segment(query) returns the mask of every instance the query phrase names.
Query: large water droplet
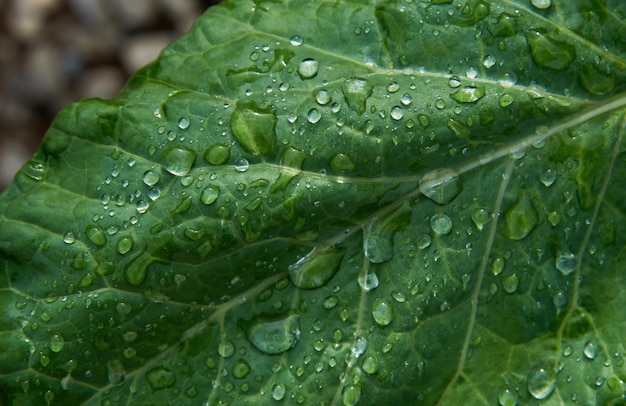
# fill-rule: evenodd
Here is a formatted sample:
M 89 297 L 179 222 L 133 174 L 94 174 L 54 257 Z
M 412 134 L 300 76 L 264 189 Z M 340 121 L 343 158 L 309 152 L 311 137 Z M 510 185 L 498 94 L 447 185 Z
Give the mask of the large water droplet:
M 324 89 L 320 89 L 316 94 L 316 99 L 317 103 L 321 105 L 325 105 L 329 103 L 331 99 L 330 95 L 328 91 Z
M 336 171 L 350 171 L 355 168 L 355 164 L 349 156 L 343 153 L 339 152 L 334 155 L 330 162 L 331 168 Z
M 275 114 L 271 106 L 262 107 L 253 102 L 238 103 L 231 117 L 231 129 L 236 139 L 245 151 L 254 155 L 267 155 L 274 156 L 276 147 L 276 135 L 275 130 L 277 119 Z
M 553 393 L 555 386 L 555 373 L 553 368 L 546 362 L 540 362 L 531 368 L 527 377 L 527 388 L 530 394 L 536 399 L 541 400 L 546 399 Z
M 373 317 L 377 324 L 384 326 L 389 325 L 392 321 L 394 316 L 393 305 L 391 301 L 379 298 L 377 298 L 372 305 L 372 313 Z
M 517 406 L 517 397 L 515 393 L 510 389 L 506 387 L 499 392 L 498 399 L 500 406 Z
M 133 239 L 129 236 L 124 236 L 118 240 L 117 245 L 116 243 L 116 248 L 119 254 L 123 255 L 129 252 L 132 248 L 134 243 Z
M 565 42 L 561 42 L 553 39 L 537 31 L 528 30 L 526 34 L 527 41 L 529 45 L 532 58 L 539 67 L 550 68 L 556 70 L 565 70 L 572 62 L 576 56 L 576 50 L 574 46 Z
M 233 344 L 229 341 L 224 340 L 226 341 L 221 341 L 218 345 L 217 351 L 220 356 L 224 358 L 228 358 L 232 356 L 234 354 L 235 348 Z
M 88 225 L 86 228 L 85 233 L 89 239 L 89 240 L 93 242 L 96 246 L 101 247 L 105 245 L 107 240 L 106 235 L 103 229 L 99 226 L 92 225 Z
M 235 170 L 239 172 L 244 172 L 248 170 L 249 168 L 249 162 L 244 158 L 238 158 L 235 163 Z
M 441 168 L 429 172 L 421 179 L 419 184 L 420 192 L 430 199 L 439 204 L 444 205 L 449 203 L 462 191 L 462 182 L 456 170 L 447 168 Z
M 316 76 L 318 72 L 319 66 L 319 62 L 314 59 L 305 59 L 299 63 L 298 69 L 298 73 L 302 79 L 310 79 Z
M 355 111 L 360 115 L 364 113 L 366 109 L 366 101 L 372 93 L 373 89 L 372 85 L 367 82 L 367 80 L 359 78 L 350 78 L 345 80 L 342 89 L 346 102 L 351 109 Z
M 400 120 L 403 118 L 404 114 L 404 113 L 401 107 L 399 106 L 395 106 L 391 108 L 390 114 L 391 118 L 395 120 Z
M 197 152 L 185 146 L 177 145 L 168 147 L 164 152 L 163 156 L 165 164 L 165 169 L 170 173 L 177 176 L 184 176 L 190 171 L 195 161 Z
M 384 229 L 382 223 L 378 218 L 376 220 L 370 223 L 366 228 L 363 242 L 365 255 L 371 263 L 382 263 L 390 260 L 393 256 L 393 229 Z
M 200 199 L 201 202 L 206 205 L 210 205 L 214 203 L 217 199 L 219 196 L 220 192 L 219 187 L 215 186 L 208 186 L 201 192 Z
M 436 233 L 440 235 L 446 235 L 450 233 L 452 228 L 452 220 L 448 215 L 444 214 L 436 214 L 431 217 L 430 223 L 432 230 Z
M 307 117 L 308 122 L 312 124 L 315 124 L 320 121 L 321 117 L 321 113 L 317 109 L 313 108 L 308 112 Z
M 485 87 L 481 86 L 478 87 L 468 86 L 460 88 L 455 92 L 449 95 L 452 99 L 460 103 L 475 103 L 486 95 Z
M 50 350 L 53 352 L 57 353 L 63 350 L 63 349 L 65 342 L 63 336 L 59 334 L 53 334 L 50 339 Z
M 224 163 L 229 159 L 230 153 L 230 145 L 225 144 L 221 143 L 214 144 L 205 151 L 204 158 L 205 160 L 213 165 L 220 165 Z
M 361 386 L 357 384 L 350 384 L 345 387 L 343 391 L 343 396 L 342 400 L 344 406 L 352 406 L 357 405 L 359 401 L 361 396 Z
M 292 46 L 301 46 L 303 43 L 303 39 L 301 36 L 297 35 L 293 35 L 290 39 L 290 41 L 289 41 Z
M 242 323 L 242 326 L 248 338 L 254 347 L 266 354 L 281 354 L 292 348 L 296 345 L 300 338 L 299 317 L 298 315 L 293 314 L 283 318 L 277 319 L 256 318 L 247 323 Z
M 597 357 L 598 351 L 598 345 L 591 341 L 588 341 L 585 345 L 583 349 L 583 353 L 587 359 L 593 360 Z
M 183 117 L 179 119 L 178 123 L 178 127 L 183 130 L 187 129 L 190 125 L 190 121 L 188 118 L 184 117 Z
M 149 384 L 153 391 L 155 391 L 167 388 L 174 386 L 176 379 L 174 372 L 166 368 L 162 367 L 156 367 L 151 369 L 147 372 L 145 376 Z
M 304 289 L 311 289 L 318 288 L 326 284 L 338 270 L 344 255 L 344 251 L 337 249 L 327 249 L 320 251 L 314 250 L 289 267 L 289 275 L 290 279 L 295 286 Z
M 285 385 L 280 382 L 277 382 L 272 388 L 272 398 L 277 401 L 281 400 L 285 397 L 286 393 L 286 389 Z
M 379 279 L 375 273 L 370 272 L 365 274 L 361 273 L 357 279 L 359 285 L 363 291 L 368 292 L 375 289 L 379 286 Z
M 143 181 L 147 186 L 151 187 L 158 183 L 160 179 L 159 173 L 152 170 L 147 170 L 143 175 Z
M 525 195 L 509 208 L 505 214 L 505 235 L 512 240 L 521 240 L 527 236 L 534 229 L 538 222 L 538 216 L 536 208 L 530 199 Z
M 555 264 L 556 268 L 564 275 L 568 275 L 575 271 L 576 267 L 576 258 L 574 254 L 570 252 L 561 252 L 556 259 Z

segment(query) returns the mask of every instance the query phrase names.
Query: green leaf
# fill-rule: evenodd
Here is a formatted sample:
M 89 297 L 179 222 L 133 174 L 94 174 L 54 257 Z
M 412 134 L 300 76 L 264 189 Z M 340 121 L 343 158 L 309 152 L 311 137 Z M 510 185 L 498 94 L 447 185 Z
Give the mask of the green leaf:
M 0 403 L 10 405 L 45 404 L 115 405 L 120 404 L 344 404 L 505 405 L 624 404 L 626 389 L 626 187 L 626 8 L 620 0 L 502 0 L 385 1 L 355 2 L 232 0 L 207 10 L 185 37 L 166 48 L 158 59 L 135 74 L 115 100 L 85 100 L 67 107 L 58 115 L 39 150 L 0 197 Z

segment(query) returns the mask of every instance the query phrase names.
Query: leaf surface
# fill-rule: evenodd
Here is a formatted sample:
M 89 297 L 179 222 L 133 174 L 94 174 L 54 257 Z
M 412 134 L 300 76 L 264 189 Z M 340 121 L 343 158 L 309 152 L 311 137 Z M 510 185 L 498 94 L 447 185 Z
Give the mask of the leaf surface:
M 64 108 L 50 128 L 39 151 L 0 197 L 0 344 L 0 386 L 3 404 L 131 404 L 444 404 L 623 404 L 625 399 L 626 287 L 625 148 L 626 104 L 626 8 L 621 1 L 471 0 L 338 2 L 233 0 L 207 10 L 185 37 L 166 48 L 158 59 L 135 74 L 115 100 L 85 100 Z

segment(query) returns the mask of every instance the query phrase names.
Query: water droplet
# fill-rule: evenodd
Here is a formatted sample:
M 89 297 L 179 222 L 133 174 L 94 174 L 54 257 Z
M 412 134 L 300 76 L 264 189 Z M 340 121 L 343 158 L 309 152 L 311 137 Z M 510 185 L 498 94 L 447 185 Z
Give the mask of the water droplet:
M 417 247 L 420 249 L 424 249 L 430 246 L 432 239 L 429 235 L 425 234 L 421 235 L 417 238 Z
M 566 295 L 563 291 L 557 291 L 553 297 L 553 301 L 554 305 L 558 308 L 562 308 L 563 307 L 568 303 L 568 299 Z
M 328 91 L 324 89 L 320 89 L 316 94 L 316 99 L 317 103 L 321 105 L 325 105 L 329 103 L 331 99 L 330 95 Z
M 397 82 L 393 81 L 387 86 L 387 90 L 389 93 L 393 93 L 397 92 L 400 88 L 399 84 Z
M 494 56 L 490 55 L 486 55 L 483 60 L 483 66 L 488 69 L 492 67 L 496 64 L 496 59 Z
M 184 117 L 183 117 L 179 119 L 178 123 L 178 127 L 182 130 L 183 130 L 187 129 L 190 125 L 190 121 L 188 118 Z
M 106 235 L 103 229 L 99 226 L 92 225 L 88 225 L 86 228 L 85 233 L 89 239 L 89 240 L 93 242 L 96 246 L 101 247 L 105 245 L 107 240 Z
M 191 170 L 196 158 L 196 151 L 184 146 L 177 145 L 175 146 L 170 146 L 164 151 L 163 156 L 165 163 L 165 169 L 170 173 L 176 176 L 184 176 Z
M 350 171 L 355 168 L 355 164 L 350 157 L 343 153 L 339 152 L 334 155 L 330 162 L 330 166 L 333 170 L 338 171 Z
M 307 115 L 307 119 L 311 124 L 315 124 L 320 121 L 321 117 L 321 113 L 316 109 L 314 108 L 310 110 L 309 111 Z
M 277 401 L 278 401 L 282 400 L 285 396 L 286 392 L 286 388 L 285 385 L 280 382 L 277 382 L 272 388 L 272 398 Z
M 551 5 L 551 0 L 531 0 L 531 4 L 535 7 L 542 10 L 549 8 Z
M 246 377 L 249 373 L 251 369 L 250 365 L 244 360 L 240 359 L 235 362 L 235 363 L 232 368 L 232 373 L 234 378 L 238 379 L 242 379 Z
M 367 339 L 364 337 L 357 337 L 353 344 L 352 345 L 351 349 L 351 353 L 357 356 L 359 356 L 363 354 L 367 348 Z
M 485 224 L 490 220 L 490 216 L 488 211 L 486 209 L 482 208 L 478 208 L 473 211 L 471 215 L 472 220 L 476 226 L 478 230 L 482 230 Z
M 267 155 L 274 156 L 276 147 L 276 135 L 275 131 L 277 120 L 276 116 L 271 106 L 262 107 L 253 102 L 238 103 L 231 117 L 231 130 L 236 139 L 245 151 L 254 155 Z
M 151 257 L 147 253 L 143 253 L 136 257 L 127 264 L 124 268 L 124 276 L 127 282 L 132 285 L 137 286 L 141 284 L 145 279 L 148 266 L 152 263 Z
M 393 256 L 393 248 L 392 244 L 393 234 L 393 230 L 389 229 L 384 229 L 382 222 L 378 219 L 369 223 L 365 230 L 363 243 L 365 255 L 371 263 L 382 263 L 390 260 Z
M 585 345 L 583 349 L 583 353 L 587 359 L 593 360 L 597 357 L 598 351 L 598 346 L 594 343 L 592 341 L 588 341 Z
M 310 79 L 316 76 L 318 72 L 319 66 L 319 62 L 314 59 L 305 59 L 299 63 L 298 69 L 298 73 L 302 79 Z
M 233 344 L 229 341 L 221 341 L 218 345 L 217 351 L 220 356 L 224 358 L 228 358 L 232 356 L 234 352 L 235 349 Z
M 407 93 L 406 93 L 402 95 L 400 99 L 401 103 L 406 106 L 410 105 L 412 101 L 412 97 Z
M 343 406 L 352 406 L 356 405 L 359 401 L 361 396 L 361 389 L 360 385 L 354 384 L 350 384 L 345 387 L 343 391 Z
M 260 53 L 258 51 L 254 51 L 250 53 L 249 58 L 253 62 L 258 60 L 260 57 Z
M 107 368 L 107 372 L 108 380 L 111 385 L 117 385 L 123 382 L 125 376 L 125 372 L 124 368 L 122 364 L 118 359 L 114 359 L 107 362 L 106 366 Z
M 298 315 L 293 314 L 286 317 L 277 319 L 256 318 L 246 323 L 241 324 L 248 338 L 254 347 L 265 354 L 281 354 L 292 348 L 296 345 L 300 338 L 299 317 Z
M 351 109 L 355 111 L 360 115 L 364 113 L 366 109 L 366 104 L 367 98 L 372 94 L 373 88 L 365 79 L 357 78 L 350 78 L 345 80 L 342 89 L 346 102 Z
M 220 165 L 224 163 L 229 159 L 230 155 L 230 145 L 222 143 L 216 143 L 210 147 L 205 151 L 204 158 L 205 160 L 213 165 Z
M 455 92 L 449 95 L 452 99 L 460 103 L 475 103 L 479 100 L 486 95 L 485 87 L 480 86 L 478 87 L 470 86 L 460 88 Z
M 475 79 L 476 78 L 478 73 L 477 69 L 473 66 L 469 66 L 466 70 L 466 77 L 471 79 Z
M 75 241 L 75 236 L 73 232 L 69 231 L 65 233 L 63 238 L 63 242 L 67 244 L 73 244 Z
M 515 101 L 514 96 L 508 93 L 504 93 L 500 96 L 499 101 L 499 103 L 502 108 L 506 107 L 510 105 Z
M 502 283 L 504 290 L 508 293 L 514 293 L 517 291 L 519 284 L 519 278 L 516 273 L 512 273 L 514 274 L 503 276 L 502 279 Z
M 439 204 L 444 205 L 449 203 L 462 191 L 462 183 L 460 178 L 455 170 L 447 168 L 441 168 L 429 172 L 421 179 L 419 184 L 420 192 L 430 199 Z
M 533 230 L 538 223 L 538 215 L 534 205 L 530 199 L 525 194 L 511 207 L 507 211 L 505 214 L 505 235 L 512 240 L 523 240 Z
M 210 205 L 214 203 L 217 199 L 219 196 L 220 191 L 218 187 L 216 186 L 208 186 L 201 192 L 200 199 L 201 202 L 206 205 Z
M 301 46 L 303 43 L 303 39 L 301 36 L 297 35 L 293 35 L 290 39 L 290 41 L 289 41 L 292 46 Z
M 506 387 L 501 390 L 499 394 L 498 399 L 500 406 L 517 406 L 517 397 L 515 393 L 510 389 Z
M 119 254 L 123 255 L 129 252 L 132 248 L 134 243 L 133 239 L 129 236 L 125 236 L 121 238 L 120 238 L 117 243 L 116 248 Z
M 574 46 L 568 43 L 555 40 L 552 38 L 537 31 L 530 30 L 526 32 L 526 36 L 530 49 L 531 55 L 535 63 L 540 67 L 548 68 L 561 71 L 567 68 L 576 57 L 576 50 Z
M 589 62 L 585 64 L 579 72 L 579 80 L 583 87 L 589 92 L 593 94 L 598 94 L 598 95 L 606 93 L 610 91 L 615 87 L 616 81 L 615 69 L 609 69 L 601 68 L 593 63 Z
M 561 252 L 556 259 L 555 264 L 556 268 L 564 275 L 568 275 L 575 271 L 576 267 L 576 258 L 574 254 L 570 252 Z
M 244 158 L 238 158 L 235 163 L 235 170 L 239 172 L 244 172 L 248 170 L 249 168 L 249 162 Z
M 395 120 L 400 120 L 403 118 L 404 114 L 404 113 L 401 107 L 399 106 L 395 106 L 391 108 L 390 114 L 391 118 Z
M 377 359 L 373 356 L 368 356 L 364 358 L 362 366 L 363 370 L 370 375 L 375 373 L 378 372 L 379 367 Z
M 160 177 L 158 173 L 154 171 L 150 170 L 147 170 L 143 175 L 143 180 L 144 184 L 150 187 L 151 187 L 158 183 L 160 179 Z
M 155 367 L 146 372 L 145 376 L 152 390 L 155 391 L 167 388 L 174 386 L 176 379 L 174 372 L 166 368 L 162 367 Z
M 390 324 L 393 320 L 394 314 L 392 302 L 379 298 L 377 298 L 372 305 L 372 314 L 374 319 L 376 323 L 382 326 L 386 326 Z
M 556 180 L 557 176 L 557 172 L 554 170 L 549 168 L 541 172 L 540 177 L 540 181 L 547 187 L 551 186 Z
M 432 230 L 436 233 L 440 235 L 446 235 L 450 233 L 452 228 L 452 220 L 448 215 L 440 213 L 442 214 L 436 214 L 431 217 L 430 222 Z
M 53 334 L 50 339 L 50 350 L 53 352 L 57 353 L 63 350 L 64 344 L 65 344 L 64 339 L 61 334 Z
M 440 98 L 438 98 L 435 102 L 435 107 L 440 110 L 445 108 L 446 106 L 446 104 L 444 100 Z
M 363 291 L 368 292 L 375 289 L 379 286 L 379 279 L 375 273 L 369 273 L 365 274 L 359 274 L 357 280 L 359 284 Z
M 531 368 L 527 377 L 527 388 L 530 394 L 536 399 L 541 400 L 546 399 L 553 393 L 555 386 L 555 375 L 554 371 L 547 362 L 540 362 Z
M 314 250 L 293 264 L 289 266 L 289 278 L 296 287 L 304 289 L 311 289 L 318 288 L 326 284 L 338 270 L 344 255 L 344 251 L 336 249 L 327 249 L 320 251 Z

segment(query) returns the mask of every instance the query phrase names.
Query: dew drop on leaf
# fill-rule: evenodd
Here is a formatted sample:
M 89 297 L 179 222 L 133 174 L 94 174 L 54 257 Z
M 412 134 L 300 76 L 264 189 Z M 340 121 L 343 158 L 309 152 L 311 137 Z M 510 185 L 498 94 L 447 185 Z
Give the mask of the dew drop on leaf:
M 551 0 L 531 0 L 531 4 L 538 9 L 544 10 L 550 7 L 551 5 Z
M 390 117 L 395 120 L 400 120 L 403 118 L 404 114 L 402 108 L 399 106 L 393 106 L 390 112 Z
M 174 372 L 166 368 L 162 367 L 156 367 L 151 369 L 147 372 L 145 376 L 152 390 L 154 391 L 167 388 L 174 386 L 176 379 Z
M 598 346 L 593 342 L 592 341 L 588 341 L 585 345 L 583 349 L 583 352 L 586 358 L 590 360 L 594 360 L 597 356 L 598 350 Z
M 183 117 L 179 119 L 178 123 L 178 127 L 183 130 L 187 129 L 190 125 L 190 121 L 188 118 L 184 117 Z
M 373 89 L 373 86 L 367 82 L 367 80 L 360 78 L 349 78 L 344 81 L 342 89 L 346 102 L 351 109 L 355 111 L 360 115 L 364 113 L 366 109 L 366 102 L 372 93 Z
M 215 186 L 207 186 L 207 187 L 203 189 L 200 196 L 200 200 L 203 204 L 208 205 L 210 205 L 214 203 L 217 199 L 219 197 L 220 191 L 219 187 Z
M 238 103 L 236 108 L 231 117 L 231 129 L 234 136 L 238 142 L 245 151 L 254 155 L 274 155 L 276 147 L 276 135 L 275 131 L 277 118 L 271 106 L 267 106 L 263 107 L 253 102 L 249 102 Z
M 63 336 L 59 334 L 53 334 L 50 339 L 50 350 L 53 352 L 57 353 L 63 350 L 63 349 L 65 342 Z
M 232 374 L 234 378 L 238 379 L 242 379 L 246 377 L 249 373 L 251 369 L 250 365 L 244 360 L 240 359 L 235 362 L 235 363 L 232 368 Z
M 478 87 L 470 86 L 460 88 L 455 92 L 449 95 L 452 99 L 460 103 L 475 103 L 479 100 L 485 96 L 486 92 L 485 87 L 482 86 Z
M 76 239 L 74 233 L 70 231 L 68 231 L 64 234 L 63 238 L 63 242 L 69 245 L 74 243 Z
M 502 108 L 507 107 L 512 104 L 515 100 L 514 96 L 508 93 L 503 93 L 499 98 L 499 104 Z
M 393 230 L 383 229 L 383 224 L 377 219 L 367 225 L 364 234 L 363 246 L 365 255 L 368 260 L 373 263 L 382 263 L 390 260 L 393 256 Z
M 117 359 L 114 359 L 107 362 L 106 367 L 107 365 L 107 374 L 109 383 L 113 385 L 117 385 L 123 382 L 125 375 L 125 371 L 121 361 Z
M 289 41 L 292 46 L 301 46 L 303 43 L 303 39 L 301 36 L 297 35 L 293 35 L 290 39 Z
M 314 289 L 325 285 L 338 270 L 344 255 L 344 250 L 332 249 L 329 248 L 322 251 L 312 251 L 307 255 L 302 258 L 295 263 L 289 266 L 289 277 L 292 283 L 297 287 L 303 289 Z
M 277 382 L 272 388 L 272 398 L 277 401 L 278 401 L 282 400 L 285 396 L 286 392 L 286 388 L 285 385 L 280 382 Z
M 225 163 L 229 159 L 230 153 L 230 145 L 222 143 L 216 143 L 211 146 L 205 151 L 204 158 L 205 160 L 213 165 L 219 165 Z
M 308 122 L 312 124 L 315 124 L 320 121 L 321 117 L 321 113 L 316 109 L 315 108 L 308 111 L 307 118 Z
M 363 291 L 368 292 L 375 289 L 379 286 L 379 279 L 375 273 L 369 273 L 365 274 L 359 274 L 358 278 L 357 278 L 359 285 L 363 290 Z
M 370 375 L 375 373 L 378 372 L 379 366 L 376 357 L 372 356 L 368 356 L 364 358 L 362 366 L 363 370 Z
M 329 103 L 331 99 L 328 91 L 324 89 L 322 89 L 317 92 L 315 97 L 318 104 L 323 105 L 325 105 Z
M 553 69 L 559 71 L 566 69 L 576 57 L 576 50 L 574 46 L 565 42 L 557 41 L 537 31 L 526 31 L 526 36 L 530 49 L 531 56 L 536 64 L 540 67 Z
M 502 277 L 502 283 L 504 290 L 508 293 L 514 293 L 517 291 L 519 284 L 519 278 L 516 273 L 514 273 L 510 275 L 506 275 Z
M 123 236 L 125 237 L 120 238 L 117 243 L 116 248 L 119 254 L 123 255 L 127 253 L 132 249 L 134 242 L 132 238 L 128 236 Z
M 296 346 L 300 338 L 299 315 L 292 314 L 285 317 L 277 319 L 269 319 L 258 317 L 246 323 L 241 323 L 248 339 L 255 348 L 266 354 L 281 354 Z
M 350 171 L 355 168 L 355 164 L 349 156 L 343 153 L 338 153 L 333 156 L 330 162 L 331 168 L 336 171 Z
M 238 158 L 235 163 L 235 170 L 239 172 L 244 172 L 248 170 L 249 168 L 249 162 L 244 158 Z
M 494 56 L 490 55 L 486 55 L 483 59 L 483 66 L 488 69 L 492 67 L 496 64 L 496 59 Z
M 543 170 L 540 175 L 540 180 L 542 184 L 546 187 L 550 187 L 556 180 L 557 176 L 557 172 L 554 170 L 550 168 Z
M 425 234 L 421 234 L 417 239 L 417 247 L 420 249 L 424 249 L 429 247 L 432 241 L 432 239 L 429 235 Z
M 319 67 L 319 62 L 314 59 L 303 59 L 299 64 L 298 69 L 298 73 L 302 79 L 309 79 L 313 78 L 317 75 Z
M 444 214 L 436 214 L 431 217 L 430 222 L 432 230 L 436 233 L 440 235 L 446 235 L 450 233 L 452 229 L 452 220 L 448 215 Z
M 103 229 L 99 226 L 91 225 L 87 225 L 85 232 L 90 241 L 92 241 L 96 246 L 101 247 L 105 245 L 107 240 L 106 235 Z
M 196 158 L 196 151 L 184 146 L 178 145 L 174 145 L 169 147 L 164 151 L 163 156 L 165 163 L 165 169 L 170 173 L 176 176 L 184 176 L 191 170 Z
M 392 302 L 381 298 L 377 298 L 372 305 L 372 315 L 377 324 L 381 326 L 385 326 L 389 325 L 392 321 L 394 316 L 393 306 Z
M 500 406 L 517 406 L 517 397 L 515 393 L 510 389 L 506 387 L 503 387 L 498 396 L 498 399 Z
M 540 400 L 546 399 L 553 393 L 555 386 L 555 374 L 553 368 L 546 362 L 540 362 L 531 368 L 527 376 L 527 388 L 529 392 L 535 399 Z
M 564 275 L 568 275 L 575 271 L 576 267 L 576 258 L 574 254 L 570 252 L 561 252 L 556 259 L 555 264 L 556 268 Z
M 218 345 L 217 351 L 220 356 L 224 358 L 227 358 L 233 355 L 234 351 L 234 345 L 229 341 L 221 341 Z
M 525 195 L 524 195 L 505 212 L 505 235 L 512 240 L 523 240 L 534 229 L 538 222 L 538 215 L 534 205 L 530 199 Z
M 471 217 L 478 230 L 482 230 L 484 226 L 489 220 L 490 218 L 489 213 L 486 209 L 482 208 L 477 208 L 472 212 Z
M 360 385 L 354 384 L 350 384 L 344 388 L 343 395 L 343 406 L 352 406 L 356 405 L 359 401 L 361 396 L 361 389 Z
M 460 178 L 455 170 L 447 168 L 441 168 L 429 172 L 420 180 L 419 187 L 421 193 L 438 204 L 443 205 L 450 203 L 462 190 L 462 183 Z
M 158 173 L 152 170 L 147 170 L 143 175 L 143 180 L 144 184 L 150 187 L 151 187 L 158 183 L 160 179 L 160 177 Z

